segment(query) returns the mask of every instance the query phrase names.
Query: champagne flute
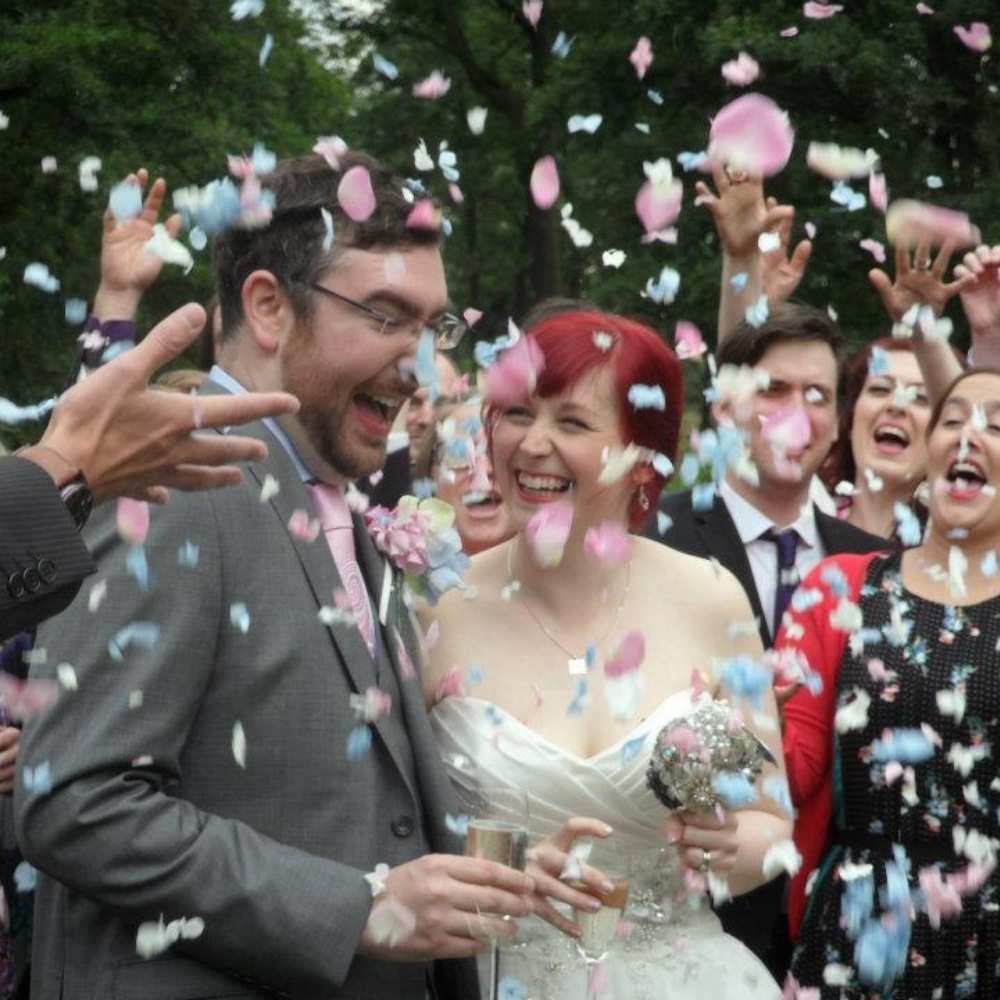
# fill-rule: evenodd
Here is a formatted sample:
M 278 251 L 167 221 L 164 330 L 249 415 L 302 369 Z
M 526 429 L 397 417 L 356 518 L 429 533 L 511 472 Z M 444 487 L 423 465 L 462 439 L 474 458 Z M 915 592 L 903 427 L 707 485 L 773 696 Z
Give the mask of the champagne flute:
M 493 861 L 523 871 L 526 861 L 528 810 L 527 798 L 522 790 L 506 786 L 491 786 L 479 785 L 470 804 L 465 856 Z M 490 945 L 487 1000 L 496 1000 L 498 994 L 499 972 L 498 944 L 494 937 Z
M 614 841 L 602 841 L 592 853 L 587 863 L 602 872 L 611 884 L 611 891 L 604 891 L 582 882 L 574 882 L 573 887 L 600 900 L 601 908 L 595 912 L 574 907 L 575 920 L 582 933 L 575 943 L 578 951 L 585 963 L 585 1000 L 589 1000 L 591 979 L 595 967 L 605 960 L 616 937 L 619 924 L 624 914 L 629 892 L 631 862 L 628 850 Z

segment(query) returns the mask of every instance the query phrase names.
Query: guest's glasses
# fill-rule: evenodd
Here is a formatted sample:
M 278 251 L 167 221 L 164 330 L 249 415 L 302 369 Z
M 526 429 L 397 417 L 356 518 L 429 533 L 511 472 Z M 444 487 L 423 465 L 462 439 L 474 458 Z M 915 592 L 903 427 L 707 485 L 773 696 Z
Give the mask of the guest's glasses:
M 439 350 L 450 350 L 460 342 L 467 328 L 466 324 L 458 317 L 452 314 L 445 314 L 432 324 L 424 324 L 420 322 L 391 316 L 317 283 L 312 285 L 313 289 L 343 302 L 365 313 L 379 328 L 379 334 L 406 332 L 415 338 L 419 338 L 425 329 L 430 330 L 434 339 L 434 346 Z

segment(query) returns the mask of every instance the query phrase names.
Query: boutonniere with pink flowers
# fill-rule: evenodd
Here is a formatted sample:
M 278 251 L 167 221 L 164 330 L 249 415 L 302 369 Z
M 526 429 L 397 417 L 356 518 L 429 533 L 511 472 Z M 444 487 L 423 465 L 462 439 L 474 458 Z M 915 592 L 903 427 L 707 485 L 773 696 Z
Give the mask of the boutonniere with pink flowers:
M 462 579 L 470 560 L 462 550 L 461 540 L 455 527 L 455 515 L 451 505 L 434 498 L 420 500 L 410 495 L 401 498 L 396 508 L 375 507 L 365 512 L 366 525 L 377 547 L 404 576 L 409 591 L 435 605 L 444 592 L 462 586 Z

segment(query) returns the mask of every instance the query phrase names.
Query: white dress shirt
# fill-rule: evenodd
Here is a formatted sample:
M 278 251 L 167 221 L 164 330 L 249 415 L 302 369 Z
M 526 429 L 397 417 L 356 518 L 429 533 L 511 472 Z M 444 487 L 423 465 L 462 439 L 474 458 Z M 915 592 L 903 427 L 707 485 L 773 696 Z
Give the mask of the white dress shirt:
M 769 530 L 777 532 L 791 528 L 798 533 L 795 567 L 801 581 L 825 555 L 815 520 L 815 510 L 811 499 L 804 504 L 797 519 L 790 525 L 777 525 L 737 492 L 724 480 L 719 487 L 719 494 L 726 506 L 746 551 L 760 601 L 771 636 L 775 636 L 774 605 L 778 574 L 778 552 L 776 543 L 760 537 Z

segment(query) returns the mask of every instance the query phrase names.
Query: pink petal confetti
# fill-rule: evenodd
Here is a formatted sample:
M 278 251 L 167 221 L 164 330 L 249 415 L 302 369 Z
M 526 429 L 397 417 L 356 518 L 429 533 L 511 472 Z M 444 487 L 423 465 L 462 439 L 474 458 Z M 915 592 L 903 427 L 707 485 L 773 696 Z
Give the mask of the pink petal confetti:
M 529 521 L 525 531 L 527 541 L 539 564 L 545 568 L 550 568 L 558 565 L 562 558 L 565 545 L 571 530 L 574 513 L 573 503 L 564 500 L 547 503 Z
M 888 239 L 893 245 L 904 244 L 910 245 L 926 239 L 934 246 L 939 246 L 948 240 L 953 241 L 959 246 L 972 245 L 979 242 L 979 229 L 970 223 L 968 214 L 908 199 L 902 199 L 890 203 L 886 215 L 886 227 Z
M 707 160 L 721 166 L 729 166 L 742 170 L 755 177 L 771 176 L 781 171 L 788 162 L 794 142 L 794 131 L 789 123 L 787 114 L 770 99 L 755 92 L 737 98 L 721 109 L 712 121 Z
M 629 60 L 632 64 L 639 80 L 643 79 L 647 71 L 653 60 L 652 44 L 649 38 L 645 36 L 641 36 L 629 56 Z
M 814 223 L 810 222 L 806 222 L 804 226 L 805 231 L 810 240 L 814 239 L 816 235 L 817 229 Z
M 293 538 L 299 541 L 310 543 L 314 542 L 319 536 L 321 525 L 318 519 L 312 518 L 304 509 L 296 509 L 292 514 L 288 523 L 288 529 Z
M 638 191 L 635 201 L 635 209 L 647 235 L 664 229 L 672 224 L 680 213 L 683 190 L 681 182 L 671 177 L 655 176 L 647 180 Z
M 798 406 L 790 406 L 782 408 L 766 417 L 762 422 L 762 436 L 778 454 L 801 451 L 810 441 L 812 432 L 810 421 L 804 410 Z
M 874 172 L 869 175 L 869 196 L 872 206 L 885 214 L 888 206 L 888 192 L 886 180 L 884 174 Z
M 432 200 L 428 198 L 422 198 L 417 201 L 409 213 L 406 222 L 406 227 L 411 229 L 436 230 L 440 228 L 440 219 L 439 214 Z
M 790 27 L 783 29 L 779 32 L 779 35 L 784 38 L 795 38 L 799 33 L 799 28 L 796 26 L 790 26 Z
M 916 13 L 923 15 L 933 15 L 935 12 L 933 8 L 922 2 L 916 4 Z
M 744 87 L 755 81 L 759 75 L 759 63 L 746 53 L 741 51 L 735 60 L 728 61 L 721 66 L 721 73 L 724 79 L 733 86 Z
M 613 678 L 621 677 L 638 669 L 645 657 L 645 642 L 643 632 L 636 630 L 631 630 L 625 634 L 611 659 L 604 663 L 604 673 L 606 677 Z
M 884 263 L 886 259 L 886 253 L 884 245 L 879 241 L 872 239 L 862 239 L 859 244 L 861 248 L 869 252 L 878 263 Z
M 555 159 L 551 156 L 546 156 L 539 159 L 534 165 L 530 180 L 530 188 L 534 202 L 539 209 L 546 210 L 550 208 L 558 198 L 560 193 L 560 181 Z
M 376 202 L 368 169 L 362 165 L 356 165 L 348 170 L 341 179 L 337 191 L 338 202 L 349 218 L 356 222 L 364 222 L 375 212 Z
M 394 643 L 401 676 L 403 680 L 411 680 L 416 678 L 417 674 L 416 669 L 404 642 L 398 632 L 393 630 Z
M 459 205 L 464 202 L 464 195 L 460 187 L 454 183 L 449 183 L 448 188 L 449 194 L 454 204 Z
M 604 995 L 608 990 L 610 986 L 610 979 L 605 962 L 599 962 L 594 965 L 590 975 L 587 989 L 589 997 L 596 997 Z
M 817 2 L 806 2 L 803 7 L 803 13 L 805 17 L 818 20 L 829 19 L 842 12 L 844 8 L 842 5 Z
M 132 545 L 140 545 L 144 543 L 148 533 L 150 520 L 149 507 L 147 502 L 135 500 L 127 497 L 122 497 L 117 500 L 116 511 L 116 520 L 118 533 L 125 542 Z
M 584 538 L 584 551 L 598 561 L 610 566 L 620 565 L 630 558 L 632 551 L 632 541 L 630 535 L 618 524 L 612 521 L 606 521 L 597 527 L 588 529 Z
M 543 0 L 523 0 L 522 7 L 522 11 L 523 15 L 533 29 L 536 29 L 543 10 Z
M 464 676 L 464 671 L 457 667 L 453 667 L 444 673 L 439 680 L 434 692 L 434 703 L 439 702 L 449 697 L 464 697 L 465 693 Z
M 538 377 L 544 366 L 544 355 L 534 338 L 529 335 L 520 338 L 515 345 L 503 353 L 498 361 L 487 370 L 485 377 L 485 398 L 490 402 L 502 407 L 521 401 L 531 395 L 537 383 Z
M 695 360 L 703 356 L 708 350 L 700 330 L 695 324 L 685 320 L 679 320 L 675 329 L 675 348 L 677 357 L 683 360 Z
M 346 142 L 338 136 L 324 136 L 318 138 L 312 150 L 316 154 L 321 155 L 332 169 L 340 170 L 339 157 L 343 156 L 349 150 Z
M 412 91 L 414 97 L 429 100 L 439 99 L 447 94 L 451 85 L 451 79 L 444 76 L 440 70 L 434 70 L 428 77 L 413 86 Z
M 48 679 L 31 679 L 23 681 L 5 672 L 0 672 L 0 699 L 10 719 L 19 720 L 26 720 L 45 710 L 55 702 L 59 694 L 59 687 L 56 682 Z
M 463 312 L 463 318 L 467 326 L 471 328 L 481 319 L 483 314 L 480 310 L 468 306 Z
M 972 22 L 967 28 L 958 24 L 952 29 L 964 45 L 971 50 L 980 53 L 986 52 L 992 46 L 992 39 L 989 26 L 983 22 Z

